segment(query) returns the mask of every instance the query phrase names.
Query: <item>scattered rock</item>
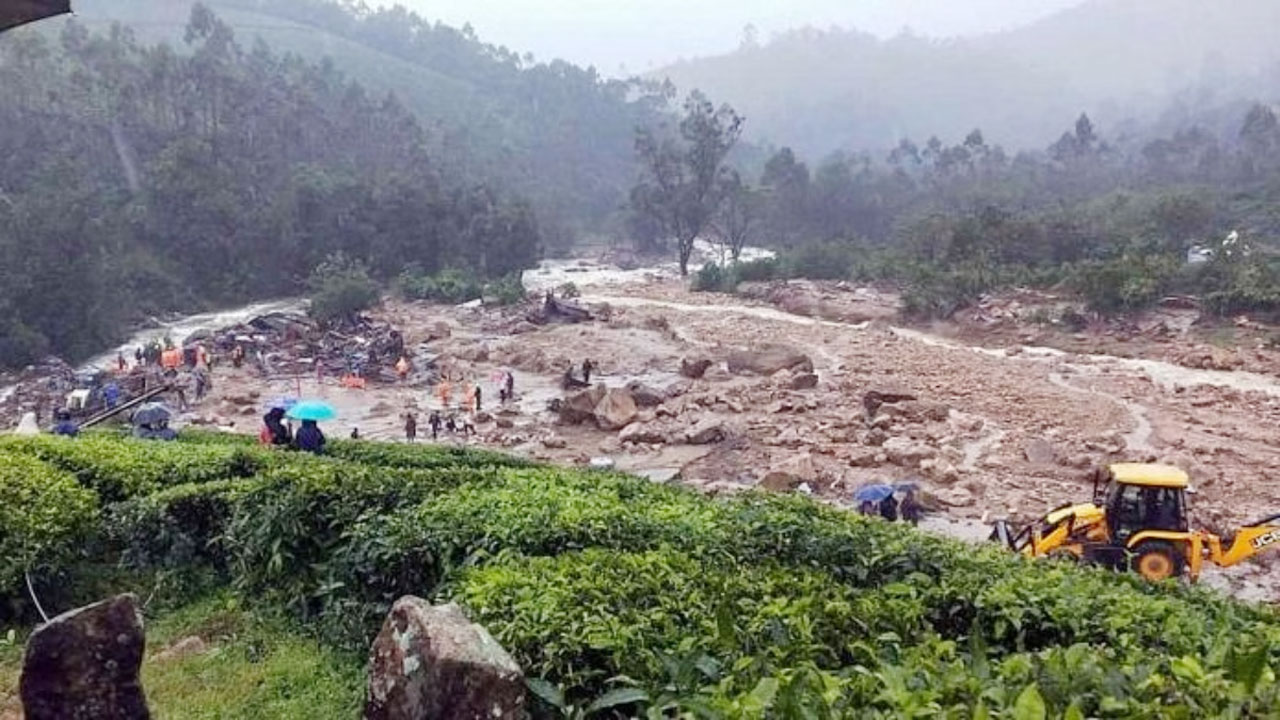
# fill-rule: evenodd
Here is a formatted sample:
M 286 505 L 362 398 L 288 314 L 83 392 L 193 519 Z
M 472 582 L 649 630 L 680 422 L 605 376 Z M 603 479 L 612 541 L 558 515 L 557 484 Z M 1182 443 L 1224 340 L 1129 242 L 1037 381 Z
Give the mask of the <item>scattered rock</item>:
M 945 422 L 950 414 L 950 407 L 943 403 L 925 402 L 913 400 L 897 403 L 884 403 L 877 409 L 877 416 L 884 416 L 898 418 L 910 423 Z
M 662 391 L 637 381 L 627 384 L 627 389 L 630 393 L 636 405 L 643 408 L 650 408 L 659 406 L 667 399 L 666 394 Z
M 792 377 L 789 383 L 790 390 L 807 390 L 816 388 L 818 384 L 819 380 L 818 376 L 813 373 L 801 373 Z
M 368 691 L 364 715 L 365 720 L 516 720 L 524 717 L 524 678 L 520 667 L 483 627 L 471 623 L 457 605 L 431 606 L 427 601 L 407 595 L 396 601 L 371 649 Z
M 703 379 L 709 382 L 725 382 L 733 379 L 733 375 L 722 366 L 717 364 L 710 367 L 703 376 Z
M 549 449 L 562 449 L 567 447 L 567 441 L 559 436 L 553 435 L 542 439 L 543 446 Z
M 889 461 L 896 465 L 907 467 L 917 467 L 921 461 L 931 459 L 936 456 L 936 451 L 930 447 L 915 443 L 908 438 L 894 437 L 886 441 L 883 447 Z
M 28 640 L 20 683 L 20 692 L 26 720 L 66 720 L 70 719 L 147 720 L 150 716 L 139 678 L 145 643 L 142 621 L 134 594 L 125 594 L 60 615 L 36 630 Z
M 651 424 L 633 423 L 622 430 L 618 439 L 624 443 L 655 445 L 665 444 L 668 440 L 666 433 L 656 426 Z
M 188 636 L 176 642 L 153 656 L 151 661 L 160 663 L 183 659 L 192 656 L 204 654 L 208 650 L 207 645 L 203 639 L 197 636 Z
M 729 373 L 741 373 L 748 372 L 764 376 L 770 376 L 783 369 L 804 373 L 813 373 L 813 365 L 810 357 L 792 348 L 779 345 L 767 345 L 760 349 L 731 352 L 727 359 Z
M 866 392 L 863 397 L 863 405 L 868 417 L 874 417 L 881 406 L 885 404 L 898 403 L 917 400 L 916 395 L 898 390 L 881 389 Z
M 868 468 L 875 467 L 879 464 L 878 459 L 879 452 L 873 450 L 865 450 L 854 453 L 849 459 L 849 464 L 853 467 Z
M 704 358 L 692 359 L 686 358 L 682 358 L 680 368 L 680 374 L 686 378 L 695 379 L 701 379 L 713 364 L 711 360 Z
M 629 390 L 616 388 L 608 390 L 595 408 L 593 413 L 596 424 L 601 430 L 610 431 L 617 431 L 632 423 L 636 419 L 638 412 L 637 406 Z
M 810 453 L 804 453 L 785 460 L 774 465 L 758 484 L 761 488 L 775 492 L 789 492 L 797 489 L 804 484 L 815 484 L 818 477 L 818 469 Z
M 884 445 L 889 438 L 888 434 L 883 427 L 875 426 L 866 434 L 864 441 L 866 445 L 874 447 L 879 447 Z
M 428 342 L 438 340 L 447 339 L 451 337 L 451 329 L 447 322 L 443 321 L 437 321 L 426 328 L 426 339 Z
M 1030 441 L 1023 449 L 1024 455 L 1029 462 L 1038 465 L 1052 465 L 1057 464 L 1058 454 L 1053 445 L 1046 440 L 1041 438 Z
M 503 415 L 496 418 L 495 424 L 498 428 L 505 429 L 513 429 L 515 425 L 514 421 L 511 417 Z
M 488 412 L 482 411 L 475 412 L 474 419 L 475 424 L 485 424 L 490 422 L 494 419 Z
M 685 440 L 688 444 L 697 445 L 706 445 L 722 441 L 726 435 L 724 425 L 720 420 L 713 418 L 708 418 L 696 424 L 685 433 Z
M 604 398 L 608 392 L 605 386 L 601 384 L 586 390 L 568 395 L 560 405 L 559 410 L 560 420 L 567 424 L 581 424 L 594 418 L 596 408 Z

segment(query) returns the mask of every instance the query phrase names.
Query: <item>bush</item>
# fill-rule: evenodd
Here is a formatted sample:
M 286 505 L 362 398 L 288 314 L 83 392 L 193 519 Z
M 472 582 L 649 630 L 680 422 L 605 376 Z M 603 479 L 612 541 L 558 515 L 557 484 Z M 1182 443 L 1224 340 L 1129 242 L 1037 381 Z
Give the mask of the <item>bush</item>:
M 782 258 L 788 277 L 804 278 L 818 280 L 845 280 L 850 278 L 852 271 L 860 256 L 858 248 L 852 242 L 829 241 L 803 245 L 785 252 Z
M 497 280 L 487 283 L 484 288 L 484 297 L 493 300 L 499 305 L 513 305 L 524 301 L 526 294 L 526 290 L 522 282 L 522 276 L 518 273 L 513 273 Z
M 695 292 L 731 292 L 735 289 L 737 284 L 731 271 L 713 262 L 707 262 L 695 273 L 691 285 L 691 290 Z
M 361 312 L 375 306 L 380 298 L 380 287 L 371 277 L 365 264 L 339 253 L 329 257 L 314 270 L 308 280 L 310 295 L 310 314 L 323 322 L 331 322 L 352 319 Z
M 457 304 L 481 298 L 486 286 L 470 270 L 446 269 L 432 275 L 427 275 L 411 268 L 400 275 L 396 282 L 397 291 L 402 297 L 412 300 L 423 300 L 442 303 Z
M 735 264 L 733 268 L 739 282 L 764 282 L 782 278 L 784 275 L 781 263 L 775 258 L 762 258 L 754 260 Z
M 16 592 L 26 571 L 46 566 L 56 568 L 63 565 L 83 549 L 83 541 L 93 532 L 98 514 L 98 503 L 93 493 L 79 486 L 74 477 L 32 457 L 0 451 L 0 596 Z
M 106 523 L 107 537 L 128 566 L 141 569 L 188 569 L 195 565 L 225 572 L 227 557 L 222 537 L 240 497 L 262 484 L 257 478 L 239 478 L 196 484 L 184 484 L 110 506 Z
M 383 467 L 412 468 L 429 469 L 447 467 L 460 467 L 477 468 L 490 466 L 503 467 L 527 467 L 533 465 L 531 461 L 501 453 L 440 445 L 411 445 L 343 440 L 339 439 L 330 442 L 325 448 L 329 457 L 352 462 Z

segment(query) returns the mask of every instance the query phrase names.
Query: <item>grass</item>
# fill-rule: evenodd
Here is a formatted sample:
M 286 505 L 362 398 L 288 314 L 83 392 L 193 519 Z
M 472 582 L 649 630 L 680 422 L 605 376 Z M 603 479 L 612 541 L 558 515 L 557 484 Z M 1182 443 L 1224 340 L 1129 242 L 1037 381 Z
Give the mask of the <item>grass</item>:
M 243 608 L 230 594 L 218 593 L 147 619 L 147 653 L 142 670 L 142 680 L 153 716 L 159 720 L 305 720 L 359 716 L 364 694 L 364 658 L 324 646 L 298 631 L 285 619 Z M 0 709 L 18 693 L 24 637 L 8 643 L 0 632 Z M 206 651 L 184 657 L 158 658 L 159 653 L 182 639 L 195 636 L 206 642 Z

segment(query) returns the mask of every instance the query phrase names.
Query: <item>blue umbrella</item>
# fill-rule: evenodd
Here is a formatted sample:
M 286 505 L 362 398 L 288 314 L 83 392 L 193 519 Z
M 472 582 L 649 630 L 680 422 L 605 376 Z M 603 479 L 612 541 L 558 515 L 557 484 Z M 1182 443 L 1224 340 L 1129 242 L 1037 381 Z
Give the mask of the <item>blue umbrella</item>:
M 894 494 L 895 490 L 893 486 L 885 484 L 871 484 L 859 488 L 855 493 L 854 500 L 860 503 L 868 502 L 877 503 L 882 501 Z
M 301 401 L 289 408 L 286 414 L 289 418 L 300 420 L 309 420 L 318 421 L 331 420 L 337 418 L 337 411 L 330 405 L 322 401 L 309 400 Z
M 287 411 L 299 403 L 297 397 L 287 396 L 280 396 L 270 401 L 266 406 L 267 410 L 279 409 Z

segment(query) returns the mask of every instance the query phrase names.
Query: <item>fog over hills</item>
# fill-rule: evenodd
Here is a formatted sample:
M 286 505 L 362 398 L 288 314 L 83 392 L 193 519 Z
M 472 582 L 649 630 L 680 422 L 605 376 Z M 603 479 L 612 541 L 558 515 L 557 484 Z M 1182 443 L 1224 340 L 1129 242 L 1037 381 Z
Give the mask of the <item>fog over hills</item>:
M 699 88 L 718 100 L 730 103 L 748 118 L 748 137 L 793 146 L 804 154 L 819 155 L 839 149 L 883 150 L 906 136 L 920 141 L 934 134 L 953 142 L 975 127 L 1008 148 L 1042 147 L 1060 135 L 1080 112 L 1088 112 L 1099 126 L 1112 131 L 1162 130 L 1196 121 L 1215 123 L 1219 113 L 1234 122 L 1246 100 L 1274 101 L 1280 70 L 1280 47 L 1271 35 L 1280 24 L 1280 4 L 1272 0 L 1235 0 L 1229 3 L 1208 3 L 1201 0 L 1094 0 L 1015 30 L 973 38 L 941 40 L 905 34 L 884 41 L 855 30 L 798 29 L 763 44 L 746 43 L 733 53 L 681 62 L 655 73 L 684 89 Z

